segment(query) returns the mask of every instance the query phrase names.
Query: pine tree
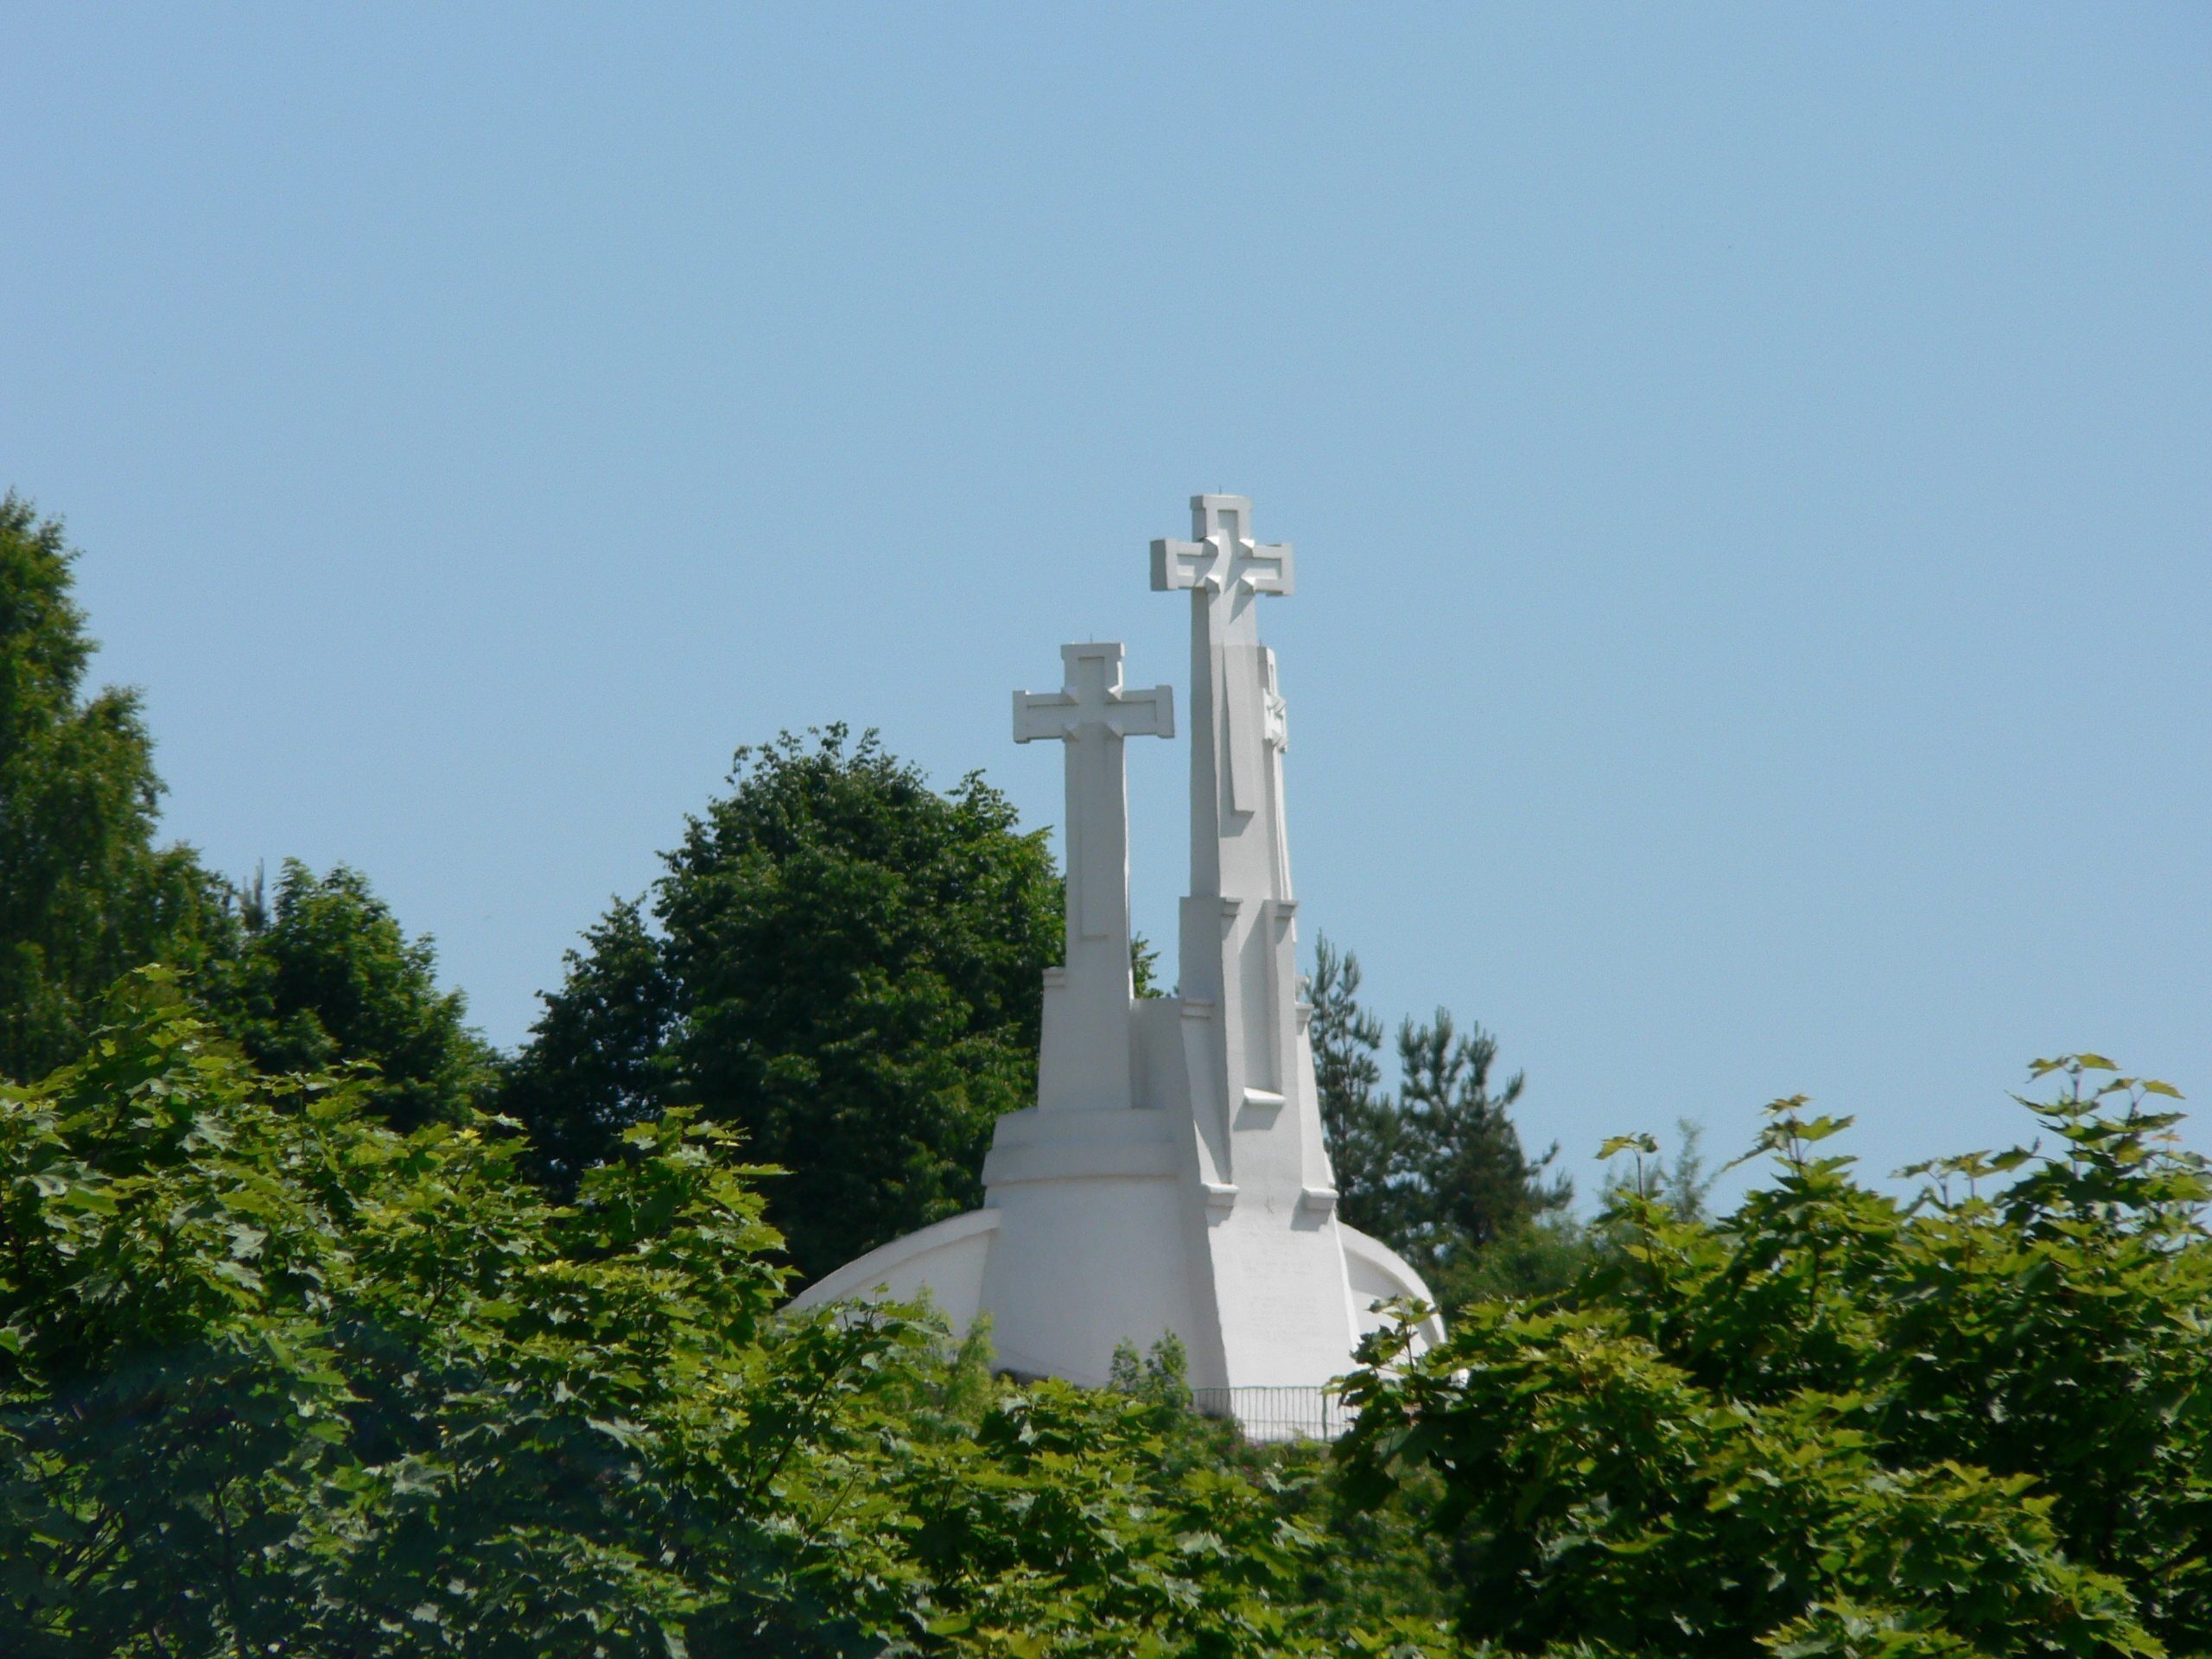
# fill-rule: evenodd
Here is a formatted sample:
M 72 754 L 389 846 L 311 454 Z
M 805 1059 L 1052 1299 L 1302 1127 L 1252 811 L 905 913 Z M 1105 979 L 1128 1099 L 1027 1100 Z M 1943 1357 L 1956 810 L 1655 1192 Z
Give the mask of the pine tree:
M 1307 991 L 1312 1010 L 1309 1029 L 1315 1065 L 1318 1101 L 1339 1196 L 1338 1212 L 1347 1224 L 1379 1238 L 1395 1230 L 1389 1179 L 1398 1156 L 1398 1120 L 1382 1089 L 1379 1055 L 1383 1032 L 1382 1021 L 1357 1003 L 1362 973 L 1356 954 L 1340 952 L 1325 934 L 1316 938 L 1315 969 Z
M 1543 1173 L 1557 1153 L 1555 1146 L 1535 1160 L 1527 1157 L 1510 1113 L 1522 1094 L 1526 1076 L 1517 1072 L 1493 1094 L 1490 1084 L 1497 1052 L 1496 1038 L 1478 1025 L 1462 1034 L 1447 1009 L 1440 1007 L 1428 1024 L 1402 1021 L 1397 1036 L 1401 1075 L 1397 1109 L 1402 1139 L 1402 1163 L 1410 1175 L 1401 1189 L 1419 1197 L 1418 1206 L 1402 1213 L 1402 1226 L 1412 1258 L 1440 1273 L 1456 1255 L 1490 1244 L 1529 1219 L 1562 1207 L 1571 1197 L 1571 1185 L 1563 1175 L 1547 1180 Z
M 1572 1193 L 1568 1180 L 1544 1174 L 1556 1148 L 1533 1160 L 1526 1154 L 1510 1116 L 1525 1084 L 1518 1072 L 1493 1092 L 1490 1084 L 1497 1054 L 1495 1038 L 1479 1026 L 1462 1033 L 1448 1010 L 1440 1007 L 1429 1023 L 1402 1022 L 1396 1038 L 1401 1078 L 1395 1096 L 1383 1091 L 1380 1058 L 1382 1024 L 1357 1001 L 1361 978 L 1357 955 L 1340 951 L 1325 936 L 1317 940 L 1310 1023 L 1319 1104 L 1345 1221 L 1399 1251 L 1442 1291 L 1446 1279 L 1462 1277 L 1474 1255 L 1564 1209 Z

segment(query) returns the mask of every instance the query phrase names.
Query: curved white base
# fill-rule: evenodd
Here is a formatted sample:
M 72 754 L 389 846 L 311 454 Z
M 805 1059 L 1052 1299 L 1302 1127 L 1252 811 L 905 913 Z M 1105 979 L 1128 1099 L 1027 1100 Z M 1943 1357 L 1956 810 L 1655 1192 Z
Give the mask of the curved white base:
M 982 1313 L 990 1313 L 997 1363 L 1022 1374 L 1058 1376 L 1089 1387 L 1105 1383 L 1114 1349 L 1126 1340 L 1144 1350 L 1169 1331 L 1184 1341 L 1197 1387 L 1220 1387 L 1222 1338 L 1192 1305 L 1173 1185 L 1163 1180 L 1095 1179 L 1022 1184 L 994 1194 L 1001 1202 L 940 1222 L 872 1251 L 809 1287 L 788 1305 L 798 1312 L 842 1300 L 916 1300 L 925 1292 L 957 1334 L 964 1334 Z M 1361 1337 L 1384 1325 L 1381 1305 L 1401 1299 L 1433 1304 L 1429 1289 L 1410 1264 L 1377 1241 L 1340 1222 L 1329 1221 L 1343 1263 L 1354 1331 Z M 1417 1350 L 1442 1341 L 1442 1321 L 1433 1311 L 1418 1326 Z M 1315 1385 L 1326 1377 L 1284 1376 L 1273 1386 Z M 1349 1352 L 1329 1375 L 1351 1368 Z
M 1403 1258 L 1374 1238 L 1340 1222 L 1337 1227 L 1341 1236 L 1359 1333 L 1363 1336 L 1383 1326 L 1386 1321 L 1378 1306 L 1395 1300 L 1416 1300 L 1428 1306 L 1432 1311 L 1417 1326 L 1416 1351 L 1440 1344 L 1445 1335 L 1440 1316 L 1434 1310 L 1434 1300 L 1422 1278 Z
M 963 1333 L 973 1323 L 981 1306 L 984 1269 L 992 1236 L 1004 1218 L 1000 1211 L 986 1208 L 951 1217 L 892 1242 L 842 1267 L 802 1292 L 788 1306 L 796 1312 L 841 1300 L 864 1300 L 880 1294 L 887 1300 L 912 1301 L 926 1289 L 955 1332 Z

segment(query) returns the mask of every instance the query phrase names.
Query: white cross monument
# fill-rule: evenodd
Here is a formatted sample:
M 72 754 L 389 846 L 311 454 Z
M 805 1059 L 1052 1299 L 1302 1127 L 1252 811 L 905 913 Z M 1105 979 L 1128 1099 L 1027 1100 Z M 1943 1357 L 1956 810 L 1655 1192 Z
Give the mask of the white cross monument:
M 1171 690 L 1123 691 L 1120 644 L 1063 646 L 1065 685 L 1058 694 L 1014 694 L 1015 741 L 1062 740 L 1066 766 L 1067 921 L 1064 965 L 1046 970 L 1038 1106 L 1001 1117 L 984 1168 L 985 1206 L 897 1240 L 817 1281 L 793 1305 L 926 1290 L 958 1328 L 988 1313 L 1001 1366 L 1101 1384 L 1117 1343 L 1146 1346 L 1171 1331 L 1185 1343 L 1196 1389 L 1316 1389 L 1348 1369 L 1358 1335 L 1379 1324 L 1376 1304 L 1397 1296 L 1432 1300 L 1418 1274 L 1392 1251 L 1342 1223 L 1321 1126 L 1296 944 L 1285 816 L 1287 716 L 1274 657 L 1257 635 L 1257 598 L 1294 591 L 1292 550 L 1255 541 L 1248 499 L 1208 494 L 1192 499 L 1192 539 L 1152 543 L 1153 587 L 1192 593 L 1191 889 L 1181 903 L 1177 995 L 1135 999 L 1130 981 L 1124 738 L 1174 734 Z
M 1063 645 L 1065 685 L 1058 694 L 1014 693 L 1014 735 L 1017 744 L 1052 738 L 1065 744 L 1065 813 L 1063 835 L 1067 887 L 1064 964 L 1046 975 L 1039 1103 L 1043 1110 L 1127 1106 L 1131 1103 L 1130 1052 L 1131 976 L 1125 738 L 1132 735 L 1174 736 L 1172 688 L 1126 692 L 1121 685 L 1123 646 L 1116 643 Z

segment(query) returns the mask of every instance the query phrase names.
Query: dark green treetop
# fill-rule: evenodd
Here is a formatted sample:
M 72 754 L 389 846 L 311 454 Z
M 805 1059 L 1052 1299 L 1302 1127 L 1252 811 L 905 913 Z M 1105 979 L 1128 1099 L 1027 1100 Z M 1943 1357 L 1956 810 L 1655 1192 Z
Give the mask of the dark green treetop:
M 436 1119 L 458 1120 L 472 1104 L 486 1100 L 496 1082 L 496 1056 L 467 1023 L 464 996 L 437 986 L 434 943 L 427 934 L 408 939 L 388 906 L 359 872 L 340 864 L 320 878 L 297 861 L 287 860 L 271 905 L 264 901 L 258 879 L 237 895 L 238 937 L 232 949 L 209 962 L 192 986 L 213 1018 L 268 1071 L 316 1071 L 346 1062 L 365 1062 L 376 1069 L 363 1088 L 366 1102 L 403 1131 Z
M 997 1116 L 1033 1103 L 1043 970 L 1061 950 L 1060 885 L 1040 835 L 1021 833 L 1010 802 L 974 774 L 944 794 L 867 734 L 855 744 L 835 725 L 806 741 L 791 734 L 738 753 L 730 792 L 691 820 L 645 905 L 617 905 L 587 938 L 516 1064 L 505 1099 L 553 1172 L 567 1179 L 607 1154 L 621 1126 L 683 1102 L 743 1130 L 752 1153 L 791 1172 L 772 1187 L 769 1209 L 803 1274 L 815 1278 L 877 1244 L 979 1203 L 981 1164 Z
M 87 695 L 84 679 L 94 646 L 72 594 L 73 558 L 58 520 L 41 520 L 29 503 L 11 493 L 0 501 L 0 1078 L 37 1077 L 77 1049 L 105 988 L 123 972 L 150 960 L 193 963 L 226 931 L 220 891 L 188 847 L 155 845 L 160 785 L 137 693 L 111 687 Z
M 1382 1086 L 1380 1057 L 1383 1023 L 1357 1001 L 1363 976 L 1356 954 L 1339 951 L 1325 934 L 1318 937 L 1308 995 L 1313 1012 L 1308 1024 L 1315 1066 L 1318 1101 L 1339 1198 L 1339 1215 L 1349 1224 L 1388 1243 L 1387 1186 L 1399 1153 L 1402 1127 Z

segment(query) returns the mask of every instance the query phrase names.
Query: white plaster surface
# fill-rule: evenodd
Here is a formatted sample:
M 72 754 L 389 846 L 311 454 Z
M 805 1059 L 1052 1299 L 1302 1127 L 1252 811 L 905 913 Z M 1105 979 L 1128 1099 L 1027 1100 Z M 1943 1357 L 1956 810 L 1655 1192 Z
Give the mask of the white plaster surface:
M 901 1237 L 848 1263 L 817 1282 L 794 1301 L 794 1307 L 877 1297 L 897 1300 L 914 1300 L 926 1289 L 956 1330 L 963 1332 L 972 1324 L 982 1306 L 982 1288 L 991 1237 L 1004 1218 L 1000 1211 L 988 1207 L 954 1217 Z
M 985 1170 L 986 1206 L 895 1242 L 831 1274 L 795 1300 L 798 1308 L 874 1293 L 910 1298 L 925 1284 L 957 1329 L 987 1313 L 1001 1367 L 1099 1384 L 1117 1343 L 1182 1338 L 1195 1388 L 1318 1386 L 1350 1369 L 1358 1337 L 1381 1324 L 1372 1305 L 1397 1297 L 1433 1300 L 1416 1273 L 1393 1252 L 1336 1219 L 1336 1188 L 1321 1130 L 1302 984 L 1295 971 L 1296 919 L 1285 820 L 1287 715 L 1273 652 L 1258 639 L 1257 600 L 1294 591 L 1293 550 L 1254 540 L 1247 499 L 1205 494 L 1192 499 L 1192 539 L 1153 543 L 1153 587 L 1191 594 L 1191 887 L 1179 911 L 1179 996 L 1135 1000 L 1129 976 L 1125 738 L 1175 734 L 1173 692 L 1124 690 L 1120 644 L 1063 646 L 1063 690 L 1014 696 L 1015 741 L 1059 740 L 1066 762 L 1068 906 L 1064 965 L 1046 971 L 1039 1105 L 1001 1118 Z M 1429 1342 L 1443 1335 L 1433 1316 L 1421 1328 Z

